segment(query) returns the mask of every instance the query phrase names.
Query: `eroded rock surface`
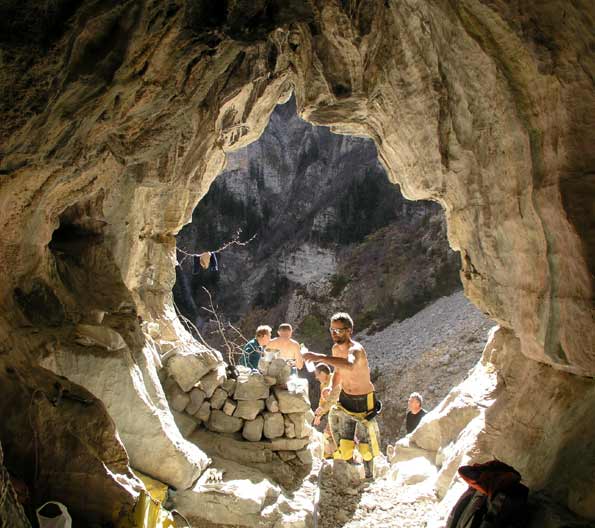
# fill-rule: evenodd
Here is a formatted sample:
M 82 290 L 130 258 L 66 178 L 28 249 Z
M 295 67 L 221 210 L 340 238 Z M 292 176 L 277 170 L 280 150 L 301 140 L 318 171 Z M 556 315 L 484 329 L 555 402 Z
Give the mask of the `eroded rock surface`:
M 592 377 L 595 373 L 595 329 L 593 323 L 593 135 L 595 110 L 592 5 L 588 2 L 482 2 L 475 0 L 442 3 L 376 2 L 273 2 L 270 9 L 230 2 L 215 12 L 208 2 L 111 4 L 56 2 L 44 4 L 3 2 L 0 128 L 0 273 L 3 402 L 10 402 L 17 419 L 3 421 L 1 432 L 6 461 L 20 459 L 31 468 L 33 445 L 13 441 L 30 430 L 26 420 L 26 402 L 39 386 L 49 391 L 55 377 L 34 366 L 48 343 L 71 338 L 77 323 L 96 324 L 100 311 L 128 345 L 132 360 L 128 383 L 154 394 L 160 389 L 137 375 L 145 361 L 158 365 L 161 355 L 189 338 L 176 316 L 171 297 L 176 257 L 174 238 L 225 163 L 225 154 L 259 137 L 275 104 L 295 90 L 298 112 L 306 119 L 342 133 L 372 136 L 392 181 L 399 182 L 407 197 L 439 201 L 446 210 L 449 240 L 461 252 L 465 293 L 503 327 L 491 361 L 507 384 L 495 392 L 495 402 L 485 414 L 485 433 L 467 437 L 469 449 L 501 456 L 521 471 L 532 486 L 547 490 L 574 512 L 595 519 L 590 483 L 595 466 L 583 443 L 592 420 Z M 102 406 L 92 428 L 77 412 L 65 419 L 63 409 L 43 404 L 44 431 L 52 431 L 44 445 L 41 480 L 88 518 L 114 504 L 129 506 L 133 497 L 117 475 L 128 475 L 128 459 Z M 93 473 L 92 483 L 81 487 L 68 470 L 71 461 Z M 17 370 L 26 378 L 38 376 L 25 395 L 10 375 Z M 141 355 L 150 337 L 158 354 Z M 114 455 L 112 461 L 90 458 L 89 444 L 94 454 Z M 79 436 L 73 440 L 68 428 L 76 425 Z M 164 434 L 156 420 L 154 435 Z M 59 480 L 52 471 L 65 468 Z

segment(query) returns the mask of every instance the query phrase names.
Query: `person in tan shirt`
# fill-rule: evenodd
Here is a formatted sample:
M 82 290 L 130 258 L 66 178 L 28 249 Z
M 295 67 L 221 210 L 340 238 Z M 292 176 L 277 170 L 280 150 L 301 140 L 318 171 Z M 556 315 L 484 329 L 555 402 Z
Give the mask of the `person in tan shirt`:
M 284 323 L 279 325 L 277 332 L 277 337 L 270 341 L 267 346 L 267 350 L 278 350 L 279 354 L 278 357 L 285 359 L 293 368 L 302 369 L 304 365 L 304 361 L 300 352 L 300 344 L 292 338 L 293 329 L 290 323 Z
M 362 345 L 352 339 L 353 329 L 353 319 L 346 313 L 337 313 L 332 316 L 329 330 L 334 343 L 331 356 L 309 352 L 303 354 L 303 360 L 326 364 L 335 368 L 332 385 L 335 389 L 339 384 L 341 388 L 339 400 L 332 409 L 329 419 L 332 429 L 333 437 L 339 445 L 332 458 L 352 462 L 356 435 L 359 442 L 358 448 L 364 462 L 366 478 L 373 478 L 373 460 L 380 452 L 380 441 L 377 421 L 373 418 L 380 411 L 380 402 L 376 399 L 370 375 L 370 369 L 366 353 Z

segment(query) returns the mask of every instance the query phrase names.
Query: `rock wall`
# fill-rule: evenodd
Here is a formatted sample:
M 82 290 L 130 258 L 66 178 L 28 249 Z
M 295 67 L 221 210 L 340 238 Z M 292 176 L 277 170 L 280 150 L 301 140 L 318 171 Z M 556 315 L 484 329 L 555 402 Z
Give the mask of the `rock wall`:
M 464 0 L 457 2 L 282 2 L 228 3 L 216 9 L 207 1 L 101 4 L 63 0 L 38 6 L 35 2 L 4 1 L 2 8 L 2 41 L 0 181 L 0 306 L 2 401 L 11 401 L 14 414 L 23 417 L 31 394 L 41 387 L 47 394 L 57 377 L 36 365 L 38 353 L 56 339 L 74 339 L 76 325 L 109 311 L 103 327 L 115 330 L 123 317 L 131 334 L 141 333 L 141 321 L 158 324 L 161 343 L 188 340 L 172 308 L 176 235 L 225 163 L 225 154 L 250 143 L 260 135 L 274 106 L 295 91 L 299 115 L 314 123 L 330 125 L 337 132 L 372 137 L 392 181 L 398 181 L 408 198 L 438 200 L 446 210 L 450 244 L 462 252 L 462 277 L 467 295 L 502 326 L 517 345 L 517 361 L 538 370 L 549 364 L 553 378 L 535 393 L 536 407 L 543 408 L 561 392 L 574 394 L 571 410 L 579 417 L 588 388 L 583 378 L 595 374 L 593 307 L 593 141 L 594 115 L 592 34 L 593 16 L 590 2 L 491 2 Z M 578 488 L 590 463 L 564 449 L 582 435 L 584 423 L 573 419 L 567 429 L 533 448 L 532 458 L 549 454 L 560 466 L 534 468 L 530 482 L 553 492 L 558 484 L 553 469 L 564 466 L 572 489 Z M 58 467 L 65 455 L 69 424 L 50 407 L 42 414 L 53 437 L 46 445 L 46 468 Z M 84 486 L 99 499 L 125 507 L 133 497 L 115 481 L 127 471 L 125 451 L 116 448 L 118 463 L 107 477 L 115 485 Z M 20 456 L 20 446 L 8 443 L 30 427 L 22 420 L 4 420 L 1 433 L 7 467 Z M 100 437 L 93 452 L 107 453 L 118 439 L 104 408 L 97 404 Z M 502 447 L 524 445 L 528 432 L 521 425 L 498 439 Z M 557 499 L 576 511 L 593 514 L 575 495 L 556 493 Z M 134 364 L 128 372 L 133 384 L 158 392 L 157 382 L 138 378 Z M 539 412 L 532 427 L 537 436 L 549 434 L 550 421 Z M 10 376 L 15 370 L 32 378 L 26 395 Z M 62 492 L 80 489 L 72 475 L 62 473 Z M 511 420 L 523 413 L 504 397 Z M 143 345 L 130 339 L 132 357 L 137 359 Z M 21 454 L 30 463 L 33 450 Z M 83 453 L 91 444 L 81 441 Z

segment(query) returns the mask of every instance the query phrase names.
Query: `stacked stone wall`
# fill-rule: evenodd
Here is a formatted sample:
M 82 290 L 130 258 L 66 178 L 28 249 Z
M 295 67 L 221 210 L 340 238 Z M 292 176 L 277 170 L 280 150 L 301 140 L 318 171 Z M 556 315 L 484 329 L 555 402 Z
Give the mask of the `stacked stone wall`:
M 308 448 L 313 430 L 311 424 L 314 417 L 309 400 L 307 381 L 292 375 L 289 365 L 282 359 L 260 360 L 258 371 L 237 366 L 237 377 L 229 374 L 230 370 L 218 355 L 195 352 L 175 355 L 166 363 L 164 389 L 171 408 L 184 436 L 190 438 L 199 428 L 225 436 L 227 441 L 232 440 L 237 448 L 242 448 L 236 442 L 263 452 L 268 451 L 274 452 L 281 461 L 301 465 L 311 465 L 312 458 Z

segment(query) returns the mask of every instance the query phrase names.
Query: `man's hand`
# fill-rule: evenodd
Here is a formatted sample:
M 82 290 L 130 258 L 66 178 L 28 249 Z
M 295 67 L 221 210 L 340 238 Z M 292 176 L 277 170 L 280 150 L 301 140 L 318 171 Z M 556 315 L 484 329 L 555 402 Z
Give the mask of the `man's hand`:
M 316 426 L 320 425 L 321 420 L 321 416 L 317 415 L 314 419 L 313 421 L 313 425 Z

